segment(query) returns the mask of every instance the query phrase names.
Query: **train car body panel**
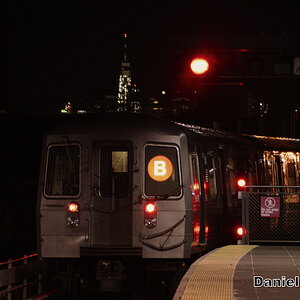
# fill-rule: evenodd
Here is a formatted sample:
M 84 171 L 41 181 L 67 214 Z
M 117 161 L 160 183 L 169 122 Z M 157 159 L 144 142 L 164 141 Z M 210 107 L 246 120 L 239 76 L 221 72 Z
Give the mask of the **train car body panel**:
M 78 127 L 75 122 L 73 127 L 57 128 L 47 134 L 46 144 L 47 154 L 44 160 L 44 180 L 41 184 L 43 190 L 40 209 L 41 251 L 43 257 L 80 257 L 80 248 L 95 248 L 102 252 L 101 247 L 105 248 L 110 247 L 123 251 L 124 247 L 143 248 L 142 254 L 144 258 L 160 258 L 164 250 L 171 247 L 171 257 L 176 258 L 189 257 L 191 237 L 186 233 L 190 232 L 192 215 L 189 169 L 181 165 L 188 166 L 187 141 L 185 134 L 176 132 L 171 125 L 157 129 L 151 122 L 148 128 L 139 128 L 135 126 L 135 122 L 125 128 L 113 126 L 108 130 L 103 128 L 108 120 L 97 120 L 99 127 L 89 125 L 90 120 L 85 120 L 86 124 L 90 131 L 83 126 Z M 160 151 L 164 154 L 170 151 L 175 155 L 178 191 L 177 195 L 166 195 L 167 200 L 157 200 L 157 224 L 155 230 L 161 237 L 152 238 L 150 243 L 146 242 L 153 233 L 153 229 L 147 229 L 144 225 L 144 205 L 146 201 L 156 196 L 145 190 L 145 154 L 151 147 L 152 151 Z M 74 201 L 79 204 L 80 210 L 78 224 L 73 226 L 68 220 L 70 214 L 67 210 L 68 204 Z M 63 188 L 60 177 L 68 178 Z M 56 243 L 63 246 L 63 251 L 58 247 L 50 246 Z M 78 175 L 71 174 L 74 168 Z M 168 186 L 162 189 L 168 192 Z M 70 184 L 72 180 L 78 182 Z M 57 135 L 57 130 L 62 133 Z
M 241 204 L 237 179 L 242 178 L 250 185 L 278 183 L 275 179 L 281 178 L 283 184 L 290 183 L 299 184 L 299 141 L 294 140 L 291 146 L 283 145 L 282 141 L 276 146 L 275 139 L 266 145 L 269 139 L 239 135 L 170 121 L 141 115 L 116 114 L 67 116 L 51 127 L 45 135 L 39 184 L 37 214 L 38 228 L 38 243 L 42 257 L 57 260 L 59 266 L 61 261 L 71 263 L 80 259 L 86 267 L 83 277 L 89 281 L 91 271 L 102 288 L 107 283 L 112 284 L 118 290 L 126 268 L 131 270 L 136 263 L 148 274 L 150 264 L 156 273 L 161 267 L 165 270 L 180 270 L 187 260 L 222 245 L 237 242 L 236 229 L 241 223 Z M 115 265 L 117 271 L 113 284 L 111 275 Z

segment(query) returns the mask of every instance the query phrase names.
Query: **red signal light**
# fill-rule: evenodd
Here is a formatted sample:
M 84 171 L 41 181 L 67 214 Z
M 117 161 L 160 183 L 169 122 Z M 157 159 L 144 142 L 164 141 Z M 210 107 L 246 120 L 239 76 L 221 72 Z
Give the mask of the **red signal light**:
M 244 227 L 242 226 L 240 226 L 236 228 L 236 233 L 239 237 L 243 237 L 246 233 L 246 231 Z
M 237 185 L 241 188 L 245 187 L 246 183 L 246 180 L 242 178 L 241 178 L 237 180 Z
M 208 71 L 209 67 L 209 64 L 207 60 L 206 59 L 197 57 L 198 58 L 193 59 L 190 65 L 190 67 L 193 73 L 197 75 L 201 75 Z
M 72 213 L 76 213 L 79 212 L 79 204 L 75 202 L 70 202 L 72 203 L 68 203 L 67 208 L 68 211 Z
M 149 214 L 153 214 L 156 213 L 156 206 L 153 202 L 149 202 L 145 204 L 144 209 L 145 213 Z

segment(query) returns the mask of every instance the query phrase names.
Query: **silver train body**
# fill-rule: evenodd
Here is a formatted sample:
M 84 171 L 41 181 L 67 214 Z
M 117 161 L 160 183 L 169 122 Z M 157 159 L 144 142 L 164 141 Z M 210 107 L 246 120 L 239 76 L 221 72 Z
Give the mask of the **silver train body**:
M 248 139 L 228 134 L 224 136 L 217 132 L 179 124 L 146 116 L 145 115 L 90 115 L 70 117 L 54 126 L 45 135 L 39 188 L 38 211 L 39 244 L 42 258 L 78 258 L 84 256 L 105 257 L 110 256 L 150 258 L 186 259 L 192 255 L 219 244 L 233 240 L 233 227 L 239 223 L 239 203 L 235 181 L 238 161 L 249 161 L 250 157 L 249 150 L 253 145 Z M 252 172 L 249 166 L 248 175 Z

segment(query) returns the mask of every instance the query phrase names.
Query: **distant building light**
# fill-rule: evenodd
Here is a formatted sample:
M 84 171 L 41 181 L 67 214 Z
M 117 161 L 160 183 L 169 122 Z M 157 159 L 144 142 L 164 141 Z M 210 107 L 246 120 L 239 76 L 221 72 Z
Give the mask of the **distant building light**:
M 59 111 L 62 113 L 72 114 L 73 110 L 73 106 L 71 102 L 69 102 L 69 101 L 65 103 L 64 108 Z
M 78 110 L 77 113 L 80 114 L 84 114 L 88 112 L 85 110 Z

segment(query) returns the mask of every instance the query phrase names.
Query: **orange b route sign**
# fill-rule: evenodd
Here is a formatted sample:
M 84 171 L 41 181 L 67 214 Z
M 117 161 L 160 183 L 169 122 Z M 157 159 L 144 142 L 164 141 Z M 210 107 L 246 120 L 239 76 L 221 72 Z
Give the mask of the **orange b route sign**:
M 149 161 L 148 166 L 148 173 L 151 178 L 156 181 L 164 181 L 168 179 L 171 175 L 173 171 L 173 167 L 172 163 L 167 157 L 163 156 L 155 156 Z

